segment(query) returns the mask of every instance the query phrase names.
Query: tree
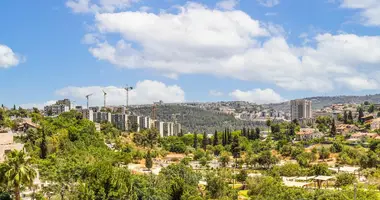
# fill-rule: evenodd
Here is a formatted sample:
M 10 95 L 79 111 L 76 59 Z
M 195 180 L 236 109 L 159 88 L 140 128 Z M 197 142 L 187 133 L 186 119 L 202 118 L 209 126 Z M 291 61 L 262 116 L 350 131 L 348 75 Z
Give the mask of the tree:
M 344 124 L 348 124 L 348 118 L 347 111 L 344 111 L 343 118 L 343 120 Z
M 278 159 L 272 155 L 271 151 L 267 150 L 268 151 L 264 151 L 260 153 L 257 159 L 257 163 L 264 167 L 266 169 L 270 168 L 270 167 L 278 162 Z
M 368 109 L 369 114 L 370 113 L 373 113 L 375 111 L 375 107 L 374 104 L 371 104 Z
M 240 158 L 240 152 L 241 150 L 239 144 L 239 140 L 238 136 L 235 135 L 233 139 L 233 141 L 231 145 L 231 150 L 232 154 L 235 159 Z
M 204 132 L 202 140 L 202 147 L 206 152 L 206 150 L 208 143 L 208 138 L 206 132 Z
M 254 140 L 259 139 L 260 139 L 260 128 L 256 127 L 255 132 L 255 134 L 253 138 Z
M 344 186 L 351 185 L 355 182 L 356 182 L 356 178 L 355 175 L 347 173 L 341 173 L 336 176 L 335 188 L 336 187 L 340 187 Z
M 23 151 L 12 150 L 7 156 L 5 163 L 1 165 L 0 175 L 1 179 L 7 183 L 7 186 L 13 189 L 15 198 L 16 200 L 20 200 L 21 188 L 26 187 L 32 187 L 33 181 L 36 176 L 36 172 L 31 166 L 31 161 L 26 155 Z
M 221 163 L 222 167 L 226 167 L 230 161 L 230 154 L 227 152 L 222 152 L 221 156 L 219 158 L 219 162 Z
M 270 130 L 271 124 L 272 124 L 270 119 L 267 119 L 266 124 L 266 125 L 268 128 L 268 135 Z
M 145 162 L 146 169 L 147 167 L 149 170 L 153 167 L 153 163 L 151 153 L 149 149 L 146 155 Z
M 195 133 L 193 134 L 194 138 L 193 146 L 196 150 L 198 147 L 198 141 L 197 134 Z
M 330 153 L 329 149 L 328 149 L 323 146 L 322 147 L 319 152 L 319 155 L 320 159 L 326 160 L 325 159 L 329 158 Z
M 334 137 L 336 136 L 336 130 L 335 119 L 333 119 L 331 123 L 330 134 L 333 138 Z
M 348 120 L 348 123 L 351 124 L 353 123 L 353 115 L 351 109 L 348 113 L 348 118 L 347 116 Z
M 42 159 L 46 159 L 48 152 L 47 144 L 45 127 L 43 127 L 42 130 L 42 139 L 40 145 L 40 158 Z
M 150 148 L 153 148 L 156 143 L 158 142 L 158 140 L 159 136 L 160 138 L 159 133 L 157 129 L 150 129 L 146 130 L 146 139 L 148 143 L 150 146 Z
M 215 129 L 215 131 L 213 139 L 213 146 L 217 146 L 219 142 L 218 141 L 218 133 Z
M 364 116 L 363 108 L 360 106 L 358 109 L 358 121 L 361 123 L 363 123 L 363 119 L 362 119 Z
M 245 182 L 248 176 L 247 171 L 245 170 L 241 170 L 239 174 L 238 173 L 236 177 L 239 182 Z

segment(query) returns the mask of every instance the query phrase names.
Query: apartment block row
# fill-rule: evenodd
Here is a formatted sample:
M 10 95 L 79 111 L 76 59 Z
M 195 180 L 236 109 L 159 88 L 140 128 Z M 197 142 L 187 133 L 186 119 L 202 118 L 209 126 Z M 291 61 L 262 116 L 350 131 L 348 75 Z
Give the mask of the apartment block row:
M 161 137 L 174 136 L 178 136 L 181 132 L 181 128 L 182 130 L 181 124 L 177 123 L 169 122 L 162 122 L 157 120 L 153 120 L 149 117 L 132 115 L 122 114 L 112 114 L 108 112 L 95 112 L 89 108 L 82 110 L 83 117 L 88 119 L 96 123 L 111 122 L 117 129 L 124 131 L 130 131 L 128 130 L 136 131 L 140 131 L 146 129 L 152 128 L 156 128 L 159 132 Z

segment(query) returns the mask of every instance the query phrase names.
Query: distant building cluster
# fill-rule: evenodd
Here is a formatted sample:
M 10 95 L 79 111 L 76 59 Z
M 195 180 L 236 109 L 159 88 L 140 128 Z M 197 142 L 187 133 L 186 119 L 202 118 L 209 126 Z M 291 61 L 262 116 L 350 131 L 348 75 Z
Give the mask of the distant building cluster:
M 68 99 L 63 99 L 65 100 L 60 100 L 56 101 L 56 103 L 52 105 L 45 106 L 44 109 L 45 115 L 50 116 L 55 116 L 59 115 L 64 112 L 68 112 L 71 108 L 71 101 Z
M 126 114 L 118 113 L 113 114 L 109 112 L 95 112 L 90 109 L 83 109 L 82 111 L 83 117 L 92 121 L 96 123 L 101 123 L 108 122 L 113 124 L 114 126 L 123 131 L 140 131 L 146 129 L 152 128 L 156 128 L 159 132 L 161 137 L 172 136 L 178 136 L 181 132 L 182 128 L 180 123 L 170 122 L 165 122 L 154 120 L 149 117 L 143 116 L 130 115 Z
M 298 100 L 293 100 L 290 102 L 291 120 L 296 120 L 311 119 L 313 118 L 312 113 L 312 102 L 308 100 L 300 99 Z

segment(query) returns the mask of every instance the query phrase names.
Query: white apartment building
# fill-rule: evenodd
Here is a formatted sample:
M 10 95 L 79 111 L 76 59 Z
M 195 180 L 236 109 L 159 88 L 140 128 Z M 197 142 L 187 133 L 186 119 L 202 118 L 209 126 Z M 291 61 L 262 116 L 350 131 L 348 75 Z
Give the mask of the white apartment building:
M 305 100 L 302 99 L 298 100 L 293 100 L 290 102 L 291 110 L 291 120 L 293 120 L 298 119 L 296 120 L 303 119 L 311 119 L 312 117 L 312 102 L 308 100 Z
M 139 121 L 140 130 L 145 129 L 149 129 L 150 127 L 150 119 L 151 121 L 150 117 L 141 117 L 140 116 Z
M 93 122 L 94 120 L 94 115 L 92 110 L 86 109 L 82 109 L 84 110 L 81 110 L 83 118 L 87 119 Z
M 93 115 L 93 121 L 97 123 L 110 122 L 111 122 L 111 113 L 105 112 L 94 112 Z
M 53 105 L 45 106 L 44 109 L 45 115 L 52 116 L 60 115 L 60 114 L 64 112 L 68 112 L 70 110 L 68 106 L 61 104 L 59 105 Z
M 169 136 L 173 136 L 174 123 L 172 122 L 164 122 L 163 127 L 163 136 L 165 137 Z
M 174 123 L 173 135 L 176 136 L 180 135 L 180 134 L 182 130 L 181 124 L 177 123 Z
M 136 116 L 133 115 L 129 116 L 128 117 L 128 130 L 132 130 L 133 126 L 136 125 L 137 125 L 137 132 L 141 131 L 140 130 L 140 116 Z
M 111 122 L 114 126 L 120 130 L 124 131 L 128 130 L 128 115 L 124 114 L 112 114 L 111 118 Z
M 155 121 L 154 129 L 155 128 L 158 130 L 161 137 L 164 137 L 164 122 L 159 121 Z

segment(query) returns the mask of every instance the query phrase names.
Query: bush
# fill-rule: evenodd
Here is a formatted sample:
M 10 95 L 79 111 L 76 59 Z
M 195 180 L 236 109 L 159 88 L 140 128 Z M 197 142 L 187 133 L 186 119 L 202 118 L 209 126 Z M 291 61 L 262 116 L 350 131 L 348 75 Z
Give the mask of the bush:
M 237 181 L 241 182 L 245 182 L 248 176 L 247 172 L 245 170 L 241 170 L 236 176 Z
M 335 188 L 336 187 L 340 187 L 344 186 L 351 185 L 356 182 L 356 178 L 355 175 L 347 173 L 341 173 L 336 176 Z
M 204 157 L 206 156 L 204 155 L 206 155 L 204 150 L 200 149 L 199 149 L 195 151 L 194 156 L 194 160 L 198 160 Z
M 170 152 L 179 153 L 185 153 L 187 147 L 186 146 L 183 142 L 177 141 L 179 142 L 177 142 L 170 144 L 170 148 L 169 150 Z

